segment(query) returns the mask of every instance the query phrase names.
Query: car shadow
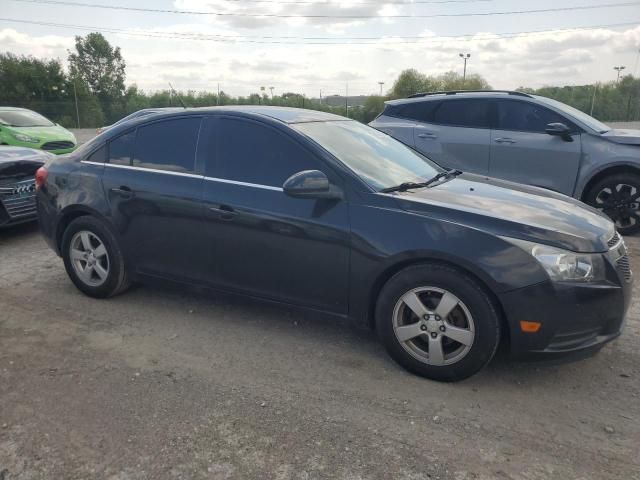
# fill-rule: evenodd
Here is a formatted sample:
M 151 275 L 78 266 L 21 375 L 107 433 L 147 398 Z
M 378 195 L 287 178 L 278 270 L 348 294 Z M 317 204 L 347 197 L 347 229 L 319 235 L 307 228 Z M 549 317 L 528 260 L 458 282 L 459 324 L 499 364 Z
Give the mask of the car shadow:
M 10 242 L 25 236 L 34 234 L 39 230 L 38 225 L 36 221 L 31 221 L 33 222 L 28 222 L 10 226 L 0 228 L 0 244 Z

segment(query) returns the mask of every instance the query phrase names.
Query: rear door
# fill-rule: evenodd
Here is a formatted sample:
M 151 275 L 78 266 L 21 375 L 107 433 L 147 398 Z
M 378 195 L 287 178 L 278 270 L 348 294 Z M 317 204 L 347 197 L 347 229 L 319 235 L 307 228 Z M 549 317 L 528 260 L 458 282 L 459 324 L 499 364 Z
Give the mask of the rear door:
M 495 101 L 496 115 L 496 124 L 491 133 L 491 155 L 489 175 L 495 177 L 546 188 L 569 195 L 573 194 L 581 157 L 581 137 L 577 127 L 571 122 L 559 114 L 535 103 L 514 99 L 499 99 Z M 572 129 L 571 142 L 557 136 L 551 136 L 545 132 L 546 125 L 557 122 L 564 123 Z
M 442 166 L 480 174 L 487 174 L 489 169 L 490 141 L 489 101 L 485 99 L 473 98 L 448 98 L 435 103 L 433 110 L 429 112 L 429 123 L 418 123 L 414 130 L 415 148 L 422 153 Z
M 208 119 L 202 133 L 200 155 L 206 165 L 204 188 L 204 233 L 207 245 L 207 254 L 203 259 L 212 275 L 211 279 L 220 286 L 245 293 L 340 313 L 347 312 L 350 232 L 347 200 L 309 199 L 292 198 L 283 193 L 282 185 L 289 176 L 304 170 L 322 170 L 332 182 L 340 186 L 342 182 L 339 176 L 311 151 L 283 131 L 267 124 L 246 118 L 213 116 Z
M 108 156 L 103 175 L 103 186 L 108 199 L 112 218 L 122 239 L 122 245 L 125 254 L 140 273 L 165 276 L 181 280 L 187 280 L 197 277 L 196 272 L 202 266 L 201 221 L 201 202 L 203 175 L 195 170 L 195 156 L 201 117 L 186 116 L 179 118 L 170 118 L 142 125 L 110 141 L 108 145 Z

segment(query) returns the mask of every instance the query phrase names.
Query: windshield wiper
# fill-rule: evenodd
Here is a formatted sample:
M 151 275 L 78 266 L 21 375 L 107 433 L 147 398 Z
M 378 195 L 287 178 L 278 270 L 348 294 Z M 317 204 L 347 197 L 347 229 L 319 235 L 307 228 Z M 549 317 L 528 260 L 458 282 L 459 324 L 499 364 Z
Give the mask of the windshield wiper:
M 429 186 L 437 182 L 442 179 L 457 176 L 464 172 L 459 170 L 451 169 L 453 170 L 444 171 L 439 173 L 432 178 L 424 182 L 405 182 L 395 186 L 390 187 L 380 190 L 380 192 L 385 193 L 395 192 L 398 191 L 403 192 L 412 189 L 420 188 L 424 188 Z

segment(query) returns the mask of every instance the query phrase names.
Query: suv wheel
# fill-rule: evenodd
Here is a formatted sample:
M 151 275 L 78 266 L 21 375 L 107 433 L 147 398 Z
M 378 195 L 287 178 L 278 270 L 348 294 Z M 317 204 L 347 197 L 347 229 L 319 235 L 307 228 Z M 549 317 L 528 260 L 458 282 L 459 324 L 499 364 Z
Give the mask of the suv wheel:
M 468 275 L 449 266 L 437 264 L 423 264 L 405 269 L 391 278 L 383 288 L 376 309 L 376 325 L 379 336 L 392 358 L 409 371 L 434 380 L 445 381 L 458 381 L 475 374 L 491 360 L 498 346 L 500 337 L 499 318 L 492 300 L 481 286 Z
M 593 186 L 586 196 L 586 203 L 604 212 L 615 222 L 617 230 L 623 235 L 628 235 L 640 231 L 640 175 L 629 173 L 609 175 Z
M 109 297 L 125 290 L 130 284 L 127 274 L 123 256 L 113 234 L 100 220 L 90 216 L 82 216 L 72 221 L 65 231 L 62 240 L 61 250 L 66 271 L 75 286 L 84 293 L 92 297 L 103 298 Z

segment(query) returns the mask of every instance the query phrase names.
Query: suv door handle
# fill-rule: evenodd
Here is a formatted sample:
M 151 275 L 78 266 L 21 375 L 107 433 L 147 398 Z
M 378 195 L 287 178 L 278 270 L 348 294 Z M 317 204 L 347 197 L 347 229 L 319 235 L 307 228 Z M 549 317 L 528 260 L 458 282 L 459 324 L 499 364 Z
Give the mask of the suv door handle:
M 512 144 L 516 143 L 516 141 L 510 138 L 504 137 L 499 137 L 501 138 L 497 138 L 493 141 L 500 144 L 504 143 L 508 144 Z
M 417 135 L 420 138 L 425 138 L 434 139 L 438 136 L 432 133 L 429 132 L 425 133 L 421 133 Z
M 130 198 L 134 196 L 134 194 L 130 188 L 131 187 L 125 186 L 121 186 L 117 188 L 111 188 L 110 191 L 124 198 Z
M 209 211 L 220 214 L 221 219 L 226 220 L 230 220 L 234 218 L 236 214 L 235 210 L 231 207 L 227 205 L 221 205 L 218 207 L 209 207 Z

